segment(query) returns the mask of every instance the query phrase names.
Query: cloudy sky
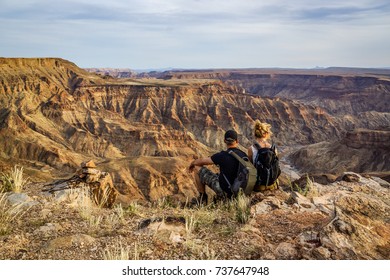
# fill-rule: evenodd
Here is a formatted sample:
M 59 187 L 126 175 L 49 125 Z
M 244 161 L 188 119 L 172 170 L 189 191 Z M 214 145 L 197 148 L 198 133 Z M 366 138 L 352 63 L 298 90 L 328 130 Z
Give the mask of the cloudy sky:
M 220 0 L 45 0 L 0 0 L 0 57 L 60 57 L 71 61 L 82 67 L 108 67 L 142 69 L 171 67 L 178 68 L 233 68 L 256 67 L 283 67 L 304 68 L 336 66 L 365 67 L 390 67 L 390 0 Z

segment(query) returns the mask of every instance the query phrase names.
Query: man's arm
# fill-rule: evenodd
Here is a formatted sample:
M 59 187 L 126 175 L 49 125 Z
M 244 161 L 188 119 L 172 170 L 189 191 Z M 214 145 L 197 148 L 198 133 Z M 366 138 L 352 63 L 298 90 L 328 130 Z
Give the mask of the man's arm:
M 207 157 L 209 158 L 200 158 L 193 161 L 191 163 L 189 167 L 189 172 L 192 172 L 195 166 L 211 165 L 214 164 L 214 163 L 211 158 L 212 157 Z

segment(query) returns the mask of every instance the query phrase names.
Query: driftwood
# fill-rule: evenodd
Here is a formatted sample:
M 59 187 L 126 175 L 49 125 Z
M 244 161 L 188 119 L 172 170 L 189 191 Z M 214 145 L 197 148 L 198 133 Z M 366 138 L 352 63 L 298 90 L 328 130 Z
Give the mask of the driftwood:
M 95 168 L 96 166 L 93 161 L 89 161 L 81 164 L 81 168 L 77 171 L 75 175 L 68 179 L 58 180 L 50 184 L 44 186 L 44 191 L 51 193 L 62 190 L 70 189 L 83 188 L 87 188 L 89 191 L 92 200 L 98 205 L 104 207 L 111 208 L 115 202 L 116 199 L 119 193 L 114 187 L 111 175 L 107 172 L 103 172 Z

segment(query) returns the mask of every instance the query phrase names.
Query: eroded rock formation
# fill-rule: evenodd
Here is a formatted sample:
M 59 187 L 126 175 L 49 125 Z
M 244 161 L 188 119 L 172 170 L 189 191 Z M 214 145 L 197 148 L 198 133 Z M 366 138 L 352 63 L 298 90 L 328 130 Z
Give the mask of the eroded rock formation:
M 374 173 L 378 174 L 382 173 L 381 177 L 386 177 L 389 175 L 390 159 L 390 131 L 378 131 L 364 130 L 360 129 L 347 133 L 345 137 L 340 141 L 326 142 L 322 142 L 306 146 L 293 153 L 289 156 L 293 165 L 298 166 L 306 172 L 319 173 L 325 172 L 330 173 L 339 174 L 348 170 L 360 173 Z
M 0 141 L 3 147 L 0 157 L 0 167 L 6 170 L 7 166 L 17 163 L 28 166 L 37 177 L 67 177 L 75 171 L 81 162 L 92 159 L 112 174 L 115 185 L 122 193 L 136 198 L 154 200 L 164 195 L 174 193 L 183 198 L 196 194 L 192 180 L 186 169 L 189 161 L 195 156 L 206 156 L 224 148 L 222 137 L 225 130 L 233 128 L 239 132 L 241 144 L 244 150 L 252 141 L 252 123 L 256 118 L 272 124 L 276 143 L 280 146 L 282 155 L 301 146 L 328 141 L 341 141 L 346 133 L 354 128 L 377 129 L 389 126 L 390 118 L 385 105 L 388 100 L 387 79 L 369 77 L 370 82 L 360 82 L 355 80 L 363 94 L 347 94 L 355 84 L 349 81 L 350 77 L 336 78 L 307 76 L 287 77 L 274 74 L 262 77 L 246 73 L 213 73 L 206 76 L 201 71 L 182 80 L 184 73 L 172 75 L 170 80 L 166 75 L 164 80 L 151 78 L 143 80 L 105 78 L 83 70 L 72 63 L 61 59 L 10 59 L 0 58 Z M 254 90 L 256 84 L 270 88 L 275 85 L 275 98 L 261 97 Z M 322 85 L 328 85 L 327 89 L 332 88 L 346 88 L 332 94 L 315 92 Z M 340 111 L 342 107 L 351 107 L 351 114 L 341 116 L 333 112 Z M 355 106 L 357 95 L 360 106 L 367 106 L 360 110 Z M 337 103 L 340 108 L 333 110 L 329 102 Z M 300 167 L 304 168 L 302 160 L 293 161 Z M 382 164 L 377 156 L 373 166 Z M 278 85 L 285 79 L 284 91 Z M 325 96 L 324 106 L 318 99 Z M 367 165 L 359 165 L 360 170 L 365 170 Z M 327 154 L 330 149 L 325 149 L 322 153 Z M 336 81 L 346 82 L 339 86 Z M 381 99 L 382 103 L 371 101 Z M 365 102 L 366 98 L 371 98 L 370 102 Z M 326 165 L 321 169 L 329 170 Z M 332 83 L 326 83 L 319 78 Z

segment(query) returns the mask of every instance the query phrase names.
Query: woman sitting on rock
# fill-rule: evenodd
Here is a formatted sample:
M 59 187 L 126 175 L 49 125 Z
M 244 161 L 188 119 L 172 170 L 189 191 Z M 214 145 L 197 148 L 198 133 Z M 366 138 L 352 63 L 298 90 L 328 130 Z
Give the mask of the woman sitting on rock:
M 273 190 L 278 187 L 277 177 L 278 178 L 280 174 L 280 170 L 279 161 L 277 155 L 276 147 L 272 144 L 269 141 L 272 135 L 271 129 L 271 125 L 267 123 L 263 123 L 258 120 L 256 120 L 254 127 L 254 131 L 255 141 L 253 145 L 248 148 L 248 156 L 251 162 L 254 164 L 258 171 L 258 179 L 253 191 L 258 191 Z

